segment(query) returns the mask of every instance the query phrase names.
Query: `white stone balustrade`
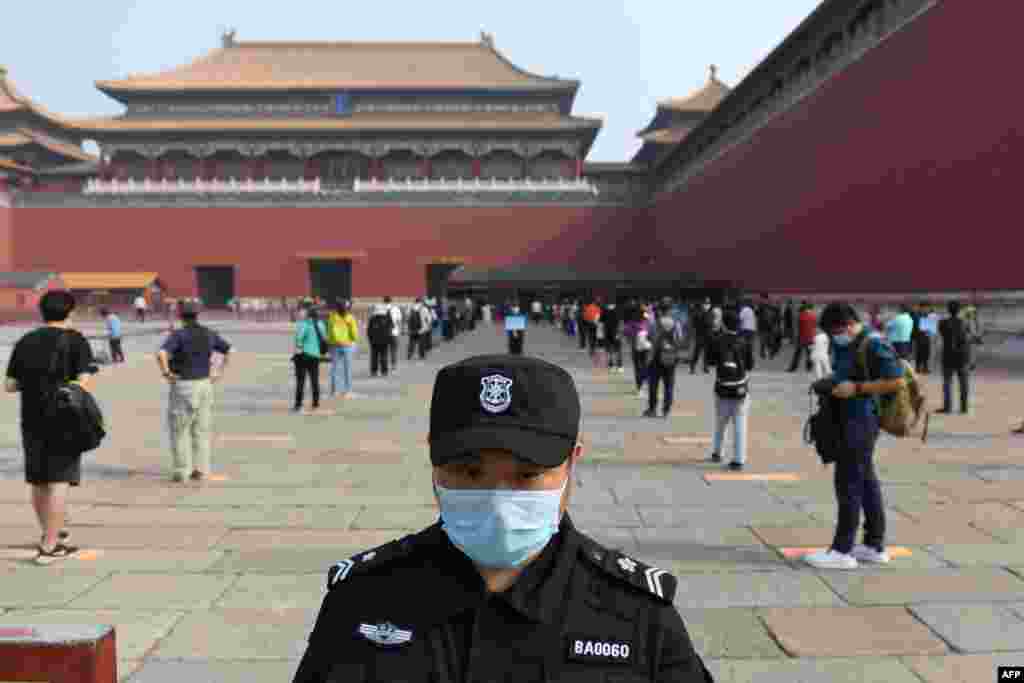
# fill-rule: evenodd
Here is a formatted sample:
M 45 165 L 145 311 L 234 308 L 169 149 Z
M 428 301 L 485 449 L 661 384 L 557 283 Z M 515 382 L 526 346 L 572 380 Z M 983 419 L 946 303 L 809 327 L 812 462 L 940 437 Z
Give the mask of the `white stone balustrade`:
M 250 179 L 240 181 L 234 178 L 223 180 L 183 180 L 169 181 L 165 179 L 154 181 L 149 179 L 138 181 L 132 179 L 124 180 L 104 180 L 93 178 L 88 180 L 83 190 L 84 194 L 129 195 L 152 194 L 235 194 L 248 193 L 281 194 L 317 194 L 321 193 L 321 183 L 319 178 L 312 180 L 299 179 L 295 180 L 282 179 L 278 180 L 265 179 L 257 181 Z
M 88 195 L 183 195 L 206 194 L 324 194 L 320 179 L 240 180 L 235 178 L 212 180 L 132 180 L 105 180 L 93 178 L 86 182 L 83 192 Z M 549 192 L 598 194 L 598 188 L 587 179 L 523 179 L 509 180 L 492 178 L 486 179 L 447 179 L 392 178 L 385 180 L 355 180 L 353 189 L 357 192 L 464 192 L 468 193 L 487 192 Z
M 434 179 L 404 178 L 406 179 L 368 180 L 356 179 L 354 185 L 355 192 L 554 192 L 581 192 L 598 195 L 597 187 L 585 179 L 528 179 L 508 180 L 492 178 L 488 179 L 448 179 L 444 178 Z

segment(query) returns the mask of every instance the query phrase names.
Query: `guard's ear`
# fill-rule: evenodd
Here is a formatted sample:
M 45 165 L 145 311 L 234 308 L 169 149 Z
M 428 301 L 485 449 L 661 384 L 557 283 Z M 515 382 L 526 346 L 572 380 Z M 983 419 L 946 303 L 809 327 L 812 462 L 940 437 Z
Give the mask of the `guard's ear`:
M 569 458 L 572 464 L 575 465 L 582 457 L 584 451 L 584 447 L 582 441 L 578 441 L 573 447 L 570 453 Z

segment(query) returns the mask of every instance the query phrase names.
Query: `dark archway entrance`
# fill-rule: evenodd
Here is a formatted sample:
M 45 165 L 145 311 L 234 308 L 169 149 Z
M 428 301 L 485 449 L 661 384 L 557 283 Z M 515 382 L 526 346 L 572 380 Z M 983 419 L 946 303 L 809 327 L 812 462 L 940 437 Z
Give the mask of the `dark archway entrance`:
M 431 263 L 426 265 L 425 270 L 427 297 L 445 298 L 448 294 L 448 277 L 455 270 L 462 265 L 458 263 Z
M 352 259 L 317 259 L 309 259 L 310 289 L 310 295 L 331 303 L 338 299 L 350 300 L 352 295 Z
M 197 266 L 195 270 L 198 295 L 205 308 L 216 308 L 227 307 L 229 303 L 235 296 L 235 265 L 210 265 L 208 266 Z

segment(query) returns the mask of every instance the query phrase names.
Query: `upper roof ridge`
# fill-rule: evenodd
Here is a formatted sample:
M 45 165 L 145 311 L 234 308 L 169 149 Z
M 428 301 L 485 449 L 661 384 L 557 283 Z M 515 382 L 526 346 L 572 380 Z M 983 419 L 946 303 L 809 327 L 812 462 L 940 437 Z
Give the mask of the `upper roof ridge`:
M 284 41 L 258 40 L 256 41 L 241 41 L 235 42 L 225 47 L 232 48 L 249 48 L 302 47 L 325 48 L 356 47 L 429 47 L 433 48 L 454 47 L 464 48 L 480 46 L 484 43 L 477 41 Z
M 479 40 L 472 42 L 410 41 L 238 41 L 234 29 L 222 34 L 221 46 L 182 64 L 159 72 L 98 81 L 97 86 L 102 90 L 124 92 L 154 90 L 177 91 L 197 90 L 294 89 L 351 89 L 424 88 L 429 89 L 476 88 L 500 90 L 504 88 L 574 90 L 580 83 L 576 80 L 538 74 L 517 65 L 496 49 L 493 35 L 482 31 Z

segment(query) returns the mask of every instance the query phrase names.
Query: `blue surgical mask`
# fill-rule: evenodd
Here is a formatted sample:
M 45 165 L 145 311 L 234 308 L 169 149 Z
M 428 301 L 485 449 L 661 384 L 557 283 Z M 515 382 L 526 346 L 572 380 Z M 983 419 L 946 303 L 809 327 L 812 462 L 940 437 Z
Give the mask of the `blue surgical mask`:
M 852 340 L 851 335 L 847 334 L 840 334 L 842 335 L 837 335 L 832 338 L 834 344 L 839 347 L 848 347 Z
M 442 527 L 452 543 L 478 565 L 491 568 L 513 568 L 524 564 L 530 556 L 542 550 L 558 530 L 561 516 L 560 504 L 569 478 L 558 490 L 529 491 L 519 490 L 503 490 L 447 489 L 435 484 L 434 489 L 440 501 Z

